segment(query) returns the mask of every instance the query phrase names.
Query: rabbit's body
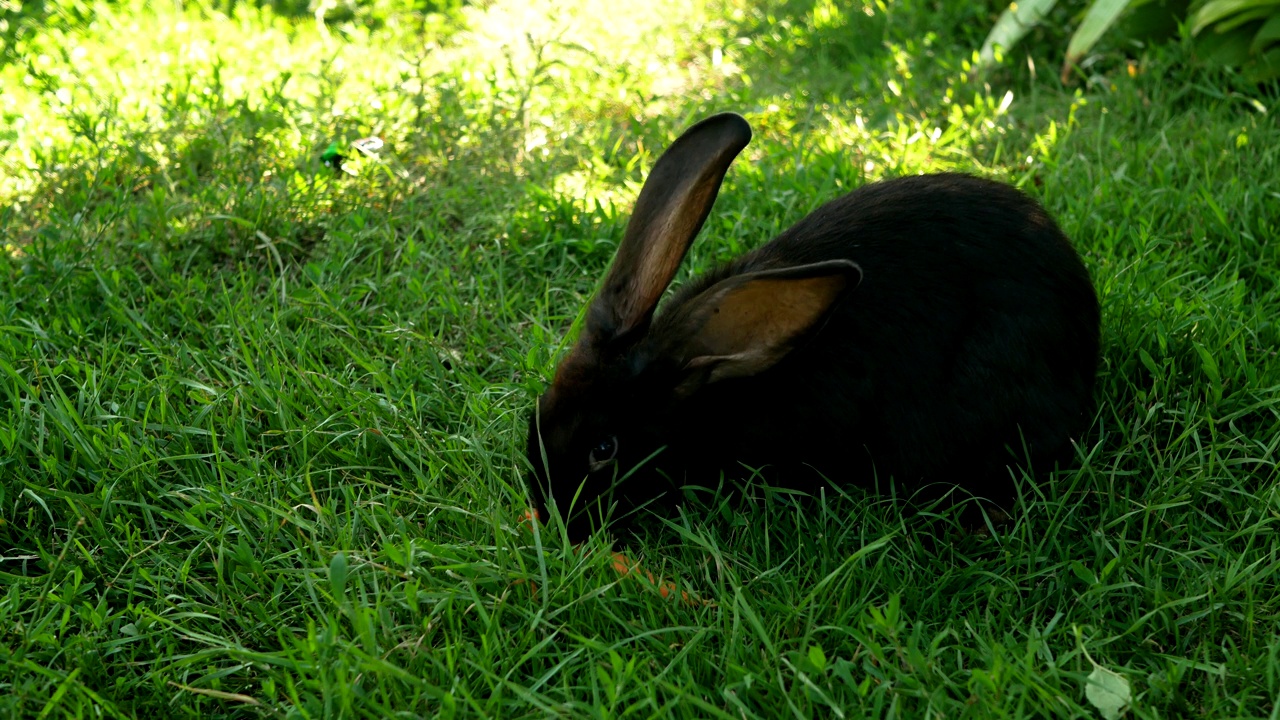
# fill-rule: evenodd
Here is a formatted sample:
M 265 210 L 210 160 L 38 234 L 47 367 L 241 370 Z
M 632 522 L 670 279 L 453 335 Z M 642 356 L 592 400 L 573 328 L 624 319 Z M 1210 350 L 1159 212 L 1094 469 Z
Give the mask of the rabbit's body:
M 649 319 L 661 290 L 646 289 L 644 301 L 625 307 L 637 284 L 666 286 L 688 243 L 660 258 L 637 252 L 632 227 L 588 320 L 584 338 L 565 361 L 531 425 L 529 455 L 535 469 L 533 491 L 542 511 L 549 493 L 564 512 L 577 494 L 570 535 L 581 540 L 613 501 L 618 515 L 678 484 L 717 484 L 719 473 L 769 466 L 785 484 L 810 489 L 820 480 L 863 483 L 890 476 L 909 485 L 931 482 L 958 484 L 979 495 L 1007 500 L 1011 465 L 1043 470 L 1072 455 L 1071 441 L 1090 423 L 1098 350 L 1099 305 L 1088 274 L 1064 235 L 1035 201 L 1007 185 L 955 173 L 904 178 L 865 186 L 824 205 L 769 243 L 687 284 L 669 300 L 660 316 Z M 711 204 L 720 179 L 718 175 L 705 206 L 664 198 L 687 215 L 664 216 L 642 195 L 632 220 L 679 226 L 690 242 Z M 678 178 L 689 174 L 688 165 L 663 169 L 661 159 L 649 182 L 664 169 Z M 686 137 L 719 119 L 719 115 L 686 132 Z M 667 153 L 680 160 L 679 140 Z
M 697 446 L 682 454 L 680 438 L 696 439 L 715 432 L 715 455 L 761 465 L 793 460 L 816 466 L 832 480 L 857 479 L 873 456 L 879 474 L 910 482 L 924 478 L 957 482 L 1008 477 L 1005 444 L 1021 448 L 1018 421 L 1036 420 L 1021 429 L 1035 458 L 1058 458 L 1070 449 L 1068 439 L 1088 424 L 1097 353 L 1098 306 L 1088 275 L 1064 237 L 1032 200 L 1006 185 L 961 175 L 932 175 L 899 179 L 865 186 L 823 206 L 775 240 L 684 286 L 668 303 L 676 308 L 719 280 L 747 272 L 839 259 L 856 261 L 864 274 L 858 287 L 835 304 L 822 327 L 774 367 L 754 377 L 707 386 L 673 419 L 690 432 L 672 432 L 674 454 L 702 455 Z M 651 334 L 661 334 L 665 315 L 657 316 Z M 777 417 L 760 417 L 766 408 L 780 412 Z

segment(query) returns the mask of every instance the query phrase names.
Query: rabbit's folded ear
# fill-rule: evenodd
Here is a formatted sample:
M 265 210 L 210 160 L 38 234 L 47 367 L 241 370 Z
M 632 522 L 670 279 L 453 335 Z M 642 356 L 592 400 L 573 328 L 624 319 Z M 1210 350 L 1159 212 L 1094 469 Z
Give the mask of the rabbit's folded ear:
M 827 312 L 845 291 L 858 285 L 863 277 L 860 267 L 851 261 L 836 260 L 777 270 L 763 271 L 730 277 L 705 290 L 677 311 L 680 318 L 670 327 L 668 341 L 658 341 L 682 363 L 687 372 L 677 391 L 686 395 L 704 384 L 729 378 L 755 375 L 775 365 L 827 316 Z
M 599 347 L 621 338 L 633 339 L 648 326 L 656 306 L 709 213 L 729 165 L 750 140 L 751 131 L 747 122 L 735 113 L 722 113 L 703 120 L 690 128 L 673 143 L 656 162 L 638 197 L 624 237 L 614 261 L 588 314 L 584 339 L 589 345 Z

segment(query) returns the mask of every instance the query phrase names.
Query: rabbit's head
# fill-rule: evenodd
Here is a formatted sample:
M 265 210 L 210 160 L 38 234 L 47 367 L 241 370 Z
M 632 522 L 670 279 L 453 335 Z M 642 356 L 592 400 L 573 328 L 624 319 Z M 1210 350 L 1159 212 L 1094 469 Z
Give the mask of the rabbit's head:
M 551 497 L 566 520 L 571 541 L 580 542 L 604 520 L 613 504 L 627 496 L 652 497 L 655 478 L 644 471 L 667 446 L 680 443 L 697 451 L 698 437 L 672 437 L 671 431 L 692 397 L 704 386 L 732 378 L 749 378 L 771 368 L 817 325 L 844 290 L 857 284 L 862 272 L 854 262 L 840 260 L 727 275 L 668 308 L 655 320 L 653 311 L 709 213 L 729 165 L 750 140 L 751 129 L 742 117 L 728 112 L 700 121 L 676 140 L 658 160 L 642 188 L 613 263 L 588 310 L 580 337 L 560 365 L 530 419 L 527 452 L 532 468 L 530 488 L 535 507 L 545 519 Z

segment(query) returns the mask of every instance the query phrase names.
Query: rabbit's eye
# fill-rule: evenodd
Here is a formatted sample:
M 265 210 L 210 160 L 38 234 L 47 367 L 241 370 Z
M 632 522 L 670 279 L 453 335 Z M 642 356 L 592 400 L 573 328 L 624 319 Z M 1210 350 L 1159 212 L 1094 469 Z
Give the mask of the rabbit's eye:
M 617 440 L 615 436 L 608 436 L 600 441 L 590 452 L 589 459 L 589 466 L 591 471 L 594 472 L 600 469 L 615 458 L 617 451 Z

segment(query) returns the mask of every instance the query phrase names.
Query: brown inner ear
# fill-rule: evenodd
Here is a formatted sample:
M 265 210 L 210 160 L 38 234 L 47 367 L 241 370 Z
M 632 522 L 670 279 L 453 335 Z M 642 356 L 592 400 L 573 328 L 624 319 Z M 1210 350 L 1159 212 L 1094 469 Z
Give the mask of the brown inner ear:
M 654 165 L 638 197 L 623 240 L 588 315 L 586 329 L 589 342 L 602 345 L 646 327 L 659 300 L 709 213 L 728 167 L 751 138 L 750 128 L 744 119 L 732 113 L 723 113 L 703 120 L 690 128 L 667 149 Z
M 840 261 L 777 273 L 731 278 L 714 286 L 692 301 L 688 338 L 684 353 L 689 368 L 710 368 L 709 372 L 694 373 L 708 383 L 727 378 L 754 375 L 773 366 L 795 347 L 796 343 L 820 321 L 851 281 L 857 267 L 851 263 Z
M 756 348 L 763 344 L 774 345 L 783 343 L 808 327 L 828 306 L 832 297 L 845 284 L 839 275 L 798 280 L 763 279 L 750 282 L 724 297 L 718 307 L 713 309 L 701 331 L 701 342 L 718 355 L 733 355 Z
M 706 168 L 693 168 L 691 172 L 702 170 L 700 174 L 672 181 L 665 207 L 651 209 L 647 217 L 633 216 L 635 238 L 620 249 L 615 269 L 605 287 L 615 295 L 610 300 L 621 328 L 624 332 L 642 321 L 652 312 L 677 270 L 713 204 L 723 177 L 723 169 L 717 165 Z

